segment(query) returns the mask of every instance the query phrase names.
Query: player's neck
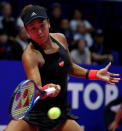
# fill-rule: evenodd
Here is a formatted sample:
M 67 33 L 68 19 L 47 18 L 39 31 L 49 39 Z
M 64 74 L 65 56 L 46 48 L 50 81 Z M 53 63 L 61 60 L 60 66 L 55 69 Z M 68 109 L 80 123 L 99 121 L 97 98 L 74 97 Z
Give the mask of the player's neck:
M 54 48 L 54 45 L 52 41 L 50 36 L 49 36 L 43 47 L 44 50 L 48 50 Z

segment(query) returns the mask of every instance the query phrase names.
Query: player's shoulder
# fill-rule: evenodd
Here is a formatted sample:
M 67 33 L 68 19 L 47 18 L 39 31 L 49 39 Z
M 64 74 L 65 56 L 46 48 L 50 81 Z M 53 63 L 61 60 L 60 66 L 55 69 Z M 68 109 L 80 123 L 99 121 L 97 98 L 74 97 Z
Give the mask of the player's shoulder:
M 22 61 L 30 63 L 38 63 L 42 65 L 46 62 L 45 61 L 41 53 L 33 47 L 32 43 L 30 42 L 26 48 L 25 49 L 22 55 Z
M 66 39 L 65 35 L 61 33 L 50 33 L 51 36 L 55 38 L 62 39 Z
M 22 56 L 22 60 L 29 60 L 31 57 L 32 55 L 31 44 L 30 42 L 24 50 Z
M 65 47 L 63 48 L 67 48 L 67 41 L 65 35 L 61 33 L 50 33 L 51 36 L 55 39 L 61 43 L 59 44 L 61 44 Z

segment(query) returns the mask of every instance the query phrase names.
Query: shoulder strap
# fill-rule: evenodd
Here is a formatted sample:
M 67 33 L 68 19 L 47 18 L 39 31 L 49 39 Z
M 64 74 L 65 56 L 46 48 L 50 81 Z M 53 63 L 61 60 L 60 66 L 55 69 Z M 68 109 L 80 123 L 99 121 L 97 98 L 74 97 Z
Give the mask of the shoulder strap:
M 58 42 L 60 41 L 57 41 L 54 37 L 50 36 L 53 42 L 54 42 L 60 47 L 65 48 Z

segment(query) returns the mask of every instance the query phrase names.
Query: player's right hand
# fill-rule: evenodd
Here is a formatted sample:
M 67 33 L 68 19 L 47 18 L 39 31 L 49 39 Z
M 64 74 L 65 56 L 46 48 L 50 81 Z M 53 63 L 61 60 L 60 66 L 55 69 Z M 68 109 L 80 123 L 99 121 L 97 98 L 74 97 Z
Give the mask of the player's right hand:
M 53 92 L 55 93 L 50 94 L 49 97 L 56 97 L 59 93 L 61 89 L 60 85 L 52 84 L 52 83 L 47 85 L 49 86 L 46 88 L 54 88 L 57 89 Z

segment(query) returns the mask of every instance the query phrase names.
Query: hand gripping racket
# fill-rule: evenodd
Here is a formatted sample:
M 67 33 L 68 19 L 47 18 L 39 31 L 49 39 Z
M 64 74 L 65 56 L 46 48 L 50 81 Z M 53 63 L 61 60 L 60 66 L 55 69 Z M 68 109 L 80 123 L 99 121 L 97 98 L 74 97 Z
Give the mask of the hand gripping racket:
M 10 118 L 15 120 L 19 120 L 23 118 L 27 112 L 29 112 L 32 108 L 37 102 L 41 97 L 48 96 L 48 95 L 53 93 L 55 90 L 55 88 L 49 88 L 45 90 L 41 90 L 37 87 L 35 82 L 31 80 L 24 80 L 26 81 L 22 81 L 16 88 L 13 94 L 12 95 L 9 107 L 9 114 Z M 37 91 L 38 90 L 40 91 L 40 95 L 38 96 L 36 95 Z

